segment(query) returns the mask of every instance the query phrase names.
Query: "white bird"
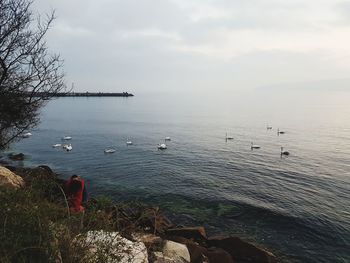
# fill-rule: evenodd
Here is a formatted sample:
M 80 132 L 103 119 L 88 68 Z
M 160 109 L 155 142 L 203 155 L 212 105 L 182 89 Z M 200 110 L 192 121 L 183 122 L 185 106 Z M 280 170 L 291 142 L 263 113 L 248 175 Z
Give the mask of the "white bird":
M 66 144 L 64 146 L 63 144 L 63 149 L 65 149 L 67 151 L 71 151 L 73 149 L 71 144 L 67 144 L 69 145 Z
M 65 136 L 61 139 L 64 140 L 71 140 L 73 138 L 70 136 Z
M 29 132 L 26 133 L 25 132 L 22 136 L 22 138 L 28 138 L 33 135 Z
M 157 147 L 158 149 L 163 150 L 167 149 L 167 147 L 165 143 L 161 143 L 163 144 L 158 144 Z
M 128 140 L 126 141 L 126 145 L 132 145 L 134 143 L 132 141 Z
M 104 150 L 104 153 L 112 153 L 116 152 L 116 150 L 111 148 L 108 148 Z
M 165 137 L 165 141 L 171 141 L 171 138 L 169 137 Z
M 62 144 L 56 144 L 52 145 L 53 148 L 57 148 L 62 146 Z
M 260 149 L 260 146 L 258 145 L 254 145 L 252 141 L 251 144 L 251 149 Z
M 290 153 L 288 151 L 284 151 L 282 146 L 281 148 L 281 155 L 289 155 Z
M 226 138 L 225 136 L 226 140 L 232 140 L 235 139 L 231 136 L 228 136 L 226 132 Z

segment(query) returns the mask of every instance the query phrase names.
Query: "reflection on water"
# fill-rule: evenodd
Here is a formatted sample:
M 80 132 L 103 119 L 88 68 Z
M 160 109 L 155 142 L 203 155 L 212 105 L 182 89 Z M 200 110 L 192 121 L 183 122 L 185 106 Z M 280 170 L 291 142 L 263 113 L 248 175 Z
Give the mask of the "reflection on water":
M 276 94 L 272 92 L 257 92 L 253 94 L 237 94 L 230 96 L 222 94 L 193 96 L 183 95 L 136 96 L 132 98 L 62 98 L 50 102 L 42 112 L 42 122 L 31 138 L 14 145 L 13 149 L 31 155 L 26 164 L 48 164 L 67 178 L 71 173 L 78 173 L 87 178 L 91 194 L 110 194 L 116 199 L 137 199 L 159 205 L 175 217 L 180 217 L 184 222 L 205 224 L 211 233 L 223 231 L 237 234 L 266 246 L 296 262 L 345 262 L 350 260 L 349 250 L 350 236 L 350 122 L 348 117 L 350 113 L 350 93 L 302 93 Z M 73 152 L 66 152 L 50 147 L 64 136 L 72 136 Z M 167 135 L 173 139 L 167 142 L 168 150 L 158 151 L 156 145 L 162 142 Z M 107 156 L 103 151 L 108 147 L 114 147 L 116 152 Z M 290 156 L 280 156 L 280 146 L 290 152 Z M 251 142 L 261 145 L 261 149 L 251 150 Z M 277 137 L 277 128 L 284 129 L 286 133 Z M 234 140 L 225 140 L 226 131 Z M 127 139 L 133 140 L 133 145 L 126 146 Z M 273 129 L 267 130 L 266 125 L 271 125 Z

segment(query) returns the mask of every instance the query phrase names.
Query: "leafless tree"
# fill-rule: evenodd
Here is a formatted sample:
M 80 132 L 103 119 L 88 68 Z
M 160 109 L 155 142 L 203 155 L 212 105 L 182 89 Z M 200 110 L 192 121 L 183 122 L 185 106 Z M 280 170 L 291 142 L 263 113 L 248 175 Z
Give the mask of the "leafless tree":
M 6 148 L 10 143 L 19 138 L 23 133 L 36 126 L 39 122 L 39 110 L 45 103 L 49 99 L 55 94 L 65 90 L 64 75 L 62 70 L 63 62 L 58 55 L 49 53 L 46 42 L 44 38 L 55 17 L 54 11 L 44 17 L 37 16 L 31 11 L 32 0 L 0 0 L 0 149 Z

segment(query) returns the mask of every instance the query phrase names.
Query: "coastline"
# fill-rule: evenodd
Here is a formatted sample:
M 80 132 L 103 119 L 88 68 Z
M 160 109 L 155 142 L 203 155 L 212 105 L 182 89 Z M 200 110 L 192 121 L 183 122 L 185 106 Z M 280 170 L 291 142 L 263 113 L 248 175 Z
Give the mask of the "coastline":
M 99 213 L 99 219 L 94 219 L 93 227 L 89 226 L 81 232 L 75 234 L 76 236 L 91 231 L 116 231 L 126 238 L 132 239 L 135 243 L 135 235 L 143 237 L 140 239 L 147 237 L 145 242 L 147 251 L 148 262 L 164 262 L 154 260 L 154 255 L 163 250 L 155 251 L 155 248 L 159 249 L 160 244 L 164 245 L 168 241 L 178 243 L 186 246 L 190 256 L 190 260 L 186 262 L 280 262 L 272 253 L 251 243 L 246 242 L 238 237 L 232 236 L 207 236 L 204 226 L 182 226 L 181 222 L 171 222 L 158 207 L 149 206 L 139 203 L 112 203 L 110 197 L 104 197 L 90 200 L 87 206 L 85 215 L 92 213 L 94 218 Z M 41 166 L 33 168 L 27 168 L 11 166 L 6 167 L 23 179 L 26 186 L 16 191 L 25 191 L 25 189 L 32 186 L 34 182 L 38 180 L 45 185 L 52 185 L 53 182 L 57 185 L 63 186 L 64 180 L 62 179 L 47 166 Z M 51 203 L 61 205 L 60 209 L 64 210 L 64 203 L 62 199 L 62 195 L 56 188 L 55 193 L 50 193 L 48 199 Z M 205 257 L 210 261 L 204 261 Z M 222 261 L 224 257 L 226 261 Z M 149 239 L 153 240 L 151 243 Z

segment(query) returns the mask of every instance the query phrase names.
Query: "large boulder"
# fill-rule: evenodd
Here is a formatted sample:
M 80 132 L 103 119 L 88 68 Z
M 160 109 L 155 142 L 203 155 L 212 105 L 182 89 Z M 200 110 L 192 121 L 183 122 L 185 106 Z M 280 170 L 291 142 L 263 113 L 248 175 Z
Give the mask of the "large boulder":
M 155 247 L 159 247 L 162 243 L 163 242 L 162 238 L 153 234 L 147 233 L 133 233 L 132 235 L 133 239 L 139 242 L 141 242 L 145 244 L 147 248 Z
M 96 263 L 100 262 L 117 263 L 148 263 L 148 255 L 146 247 L 142 242 L 134 242 L 127 239 L 123 237 L 117 232 L 107 232 L 102 230 L 100 231 L 91 231 L 87 232 L 85 236 L 81 236 L 77 238 L 79 245 L 88 249 L 83 261 L 87 263 Z
M 183 237 L 200 243 L 206 241 L 207 238 L 205 228 L 203 227 L 185 227 L 183 228 L 172 228 L 167 230 L 166 233 L 169 236 Z
M 186 245 L 171 241 L 167 240 L 166 240 L 164 244 L 162 252 L 165 257 L 174 259 L 175 260 L 183 260 L 186 262 L 191 262 L 190 254 Z
M 43 165 L 33 168 L 27 168 L 19 167 L 7 166 L 10 170 L 21 176 L 25 181 L 29 185 L 33 180 L 37 179 L 44 180 L 57 180 L 57 176 L 56 175 L 50 168 L 50 167 Z
M 214 263 L 234 263 L 234 262 L 230 254 L 226 251 L 220 248 L 213 247 L 209 248 L 206 248 L 201 246 L 194 243 L 188 243 L 187 246 L 190 253 L 191 259 L 191 263 L 203 263 L 207 262 Z
M 5 187 L 19 188 L 24 186 L 25 185 L 24 181 L 21 177 L 16 174 L 12 172 L 8 169 L 2 166 L 0 166 L 0 185 L 7 186 Z
M 212 247 L 207 249 L 207 254 L 204 255 L 209 259 L 209 262 L 211 263 L 234 263 L 234 262 L 230 254 L 226 251 L 220 248 L 219 248 Z
M 223 249 L 229 253 L 233 259 L 239 262 L 241 261 L 245 262 L 258 263 L 278 263 L 277 259 L 272 253 L 258 247 L 254 245 L 244 241 L 237 237 L 217 237 L 209 238 L 207 242 L 209 246 L 215 247 Z
M 173 258 L 165 256 L 162 252 L 154 252 L 152 256 L 153 261 L 151 262 L 156 263 L 187 263 L 189 262 L 184 259 L 179 257 Z
M 46 180 L 49 179 L 56 179 L 56 175 L 48 166 L 42 165 L 28 170 L 27 175 L 29 177 L 33 179 L 35 178 L 40 179 Z

